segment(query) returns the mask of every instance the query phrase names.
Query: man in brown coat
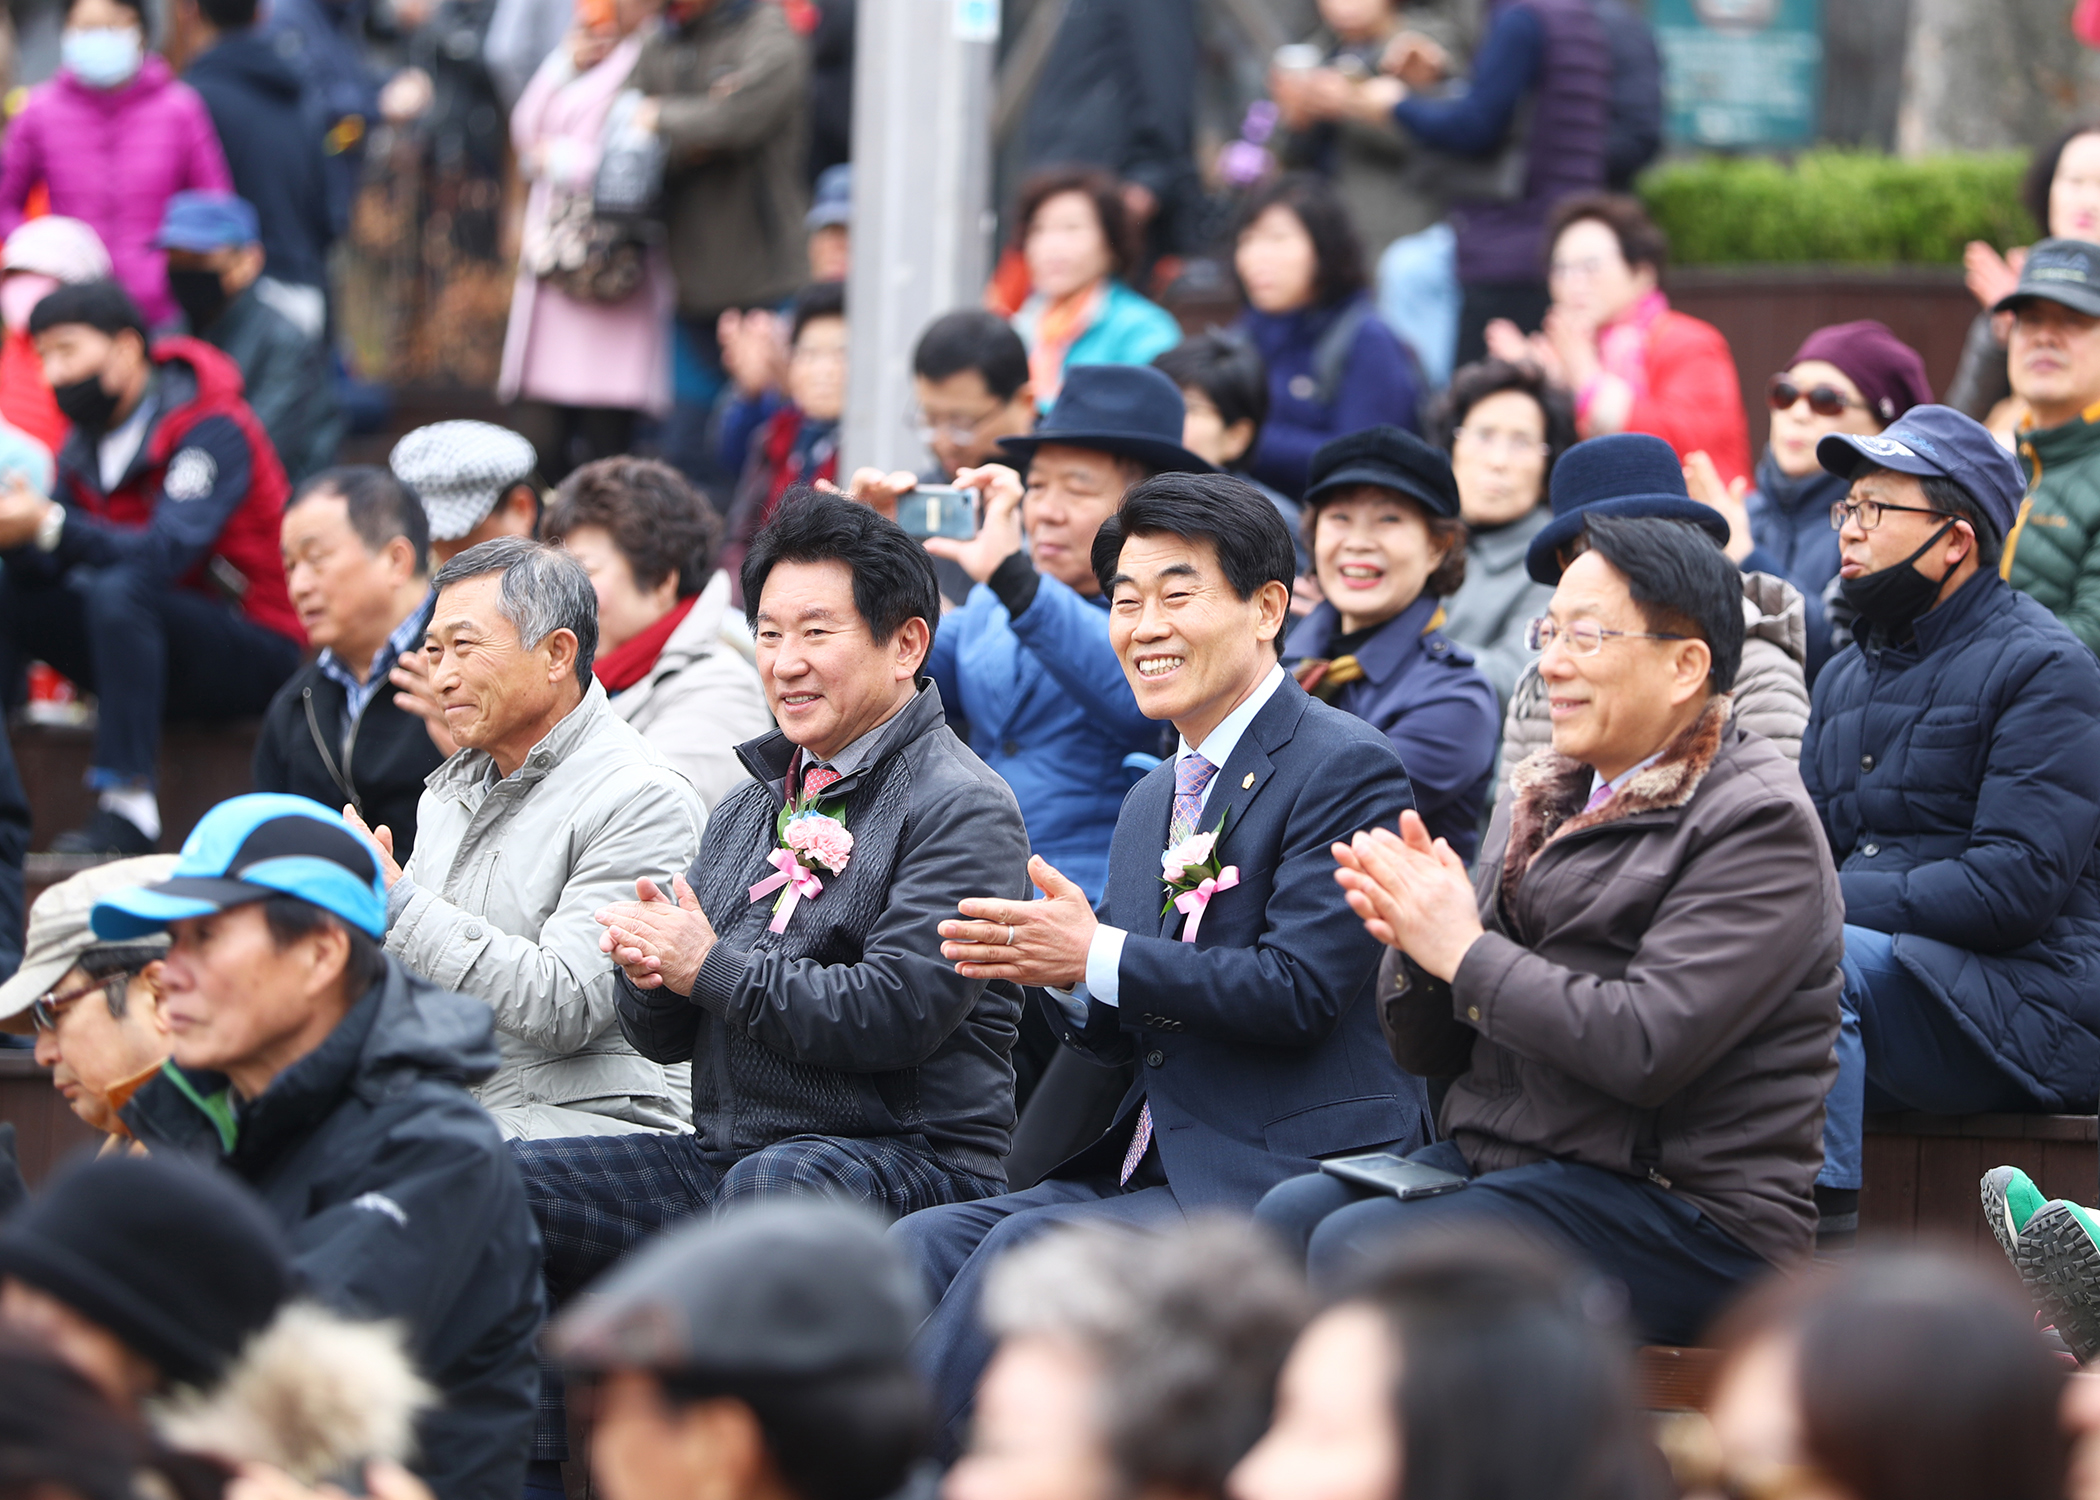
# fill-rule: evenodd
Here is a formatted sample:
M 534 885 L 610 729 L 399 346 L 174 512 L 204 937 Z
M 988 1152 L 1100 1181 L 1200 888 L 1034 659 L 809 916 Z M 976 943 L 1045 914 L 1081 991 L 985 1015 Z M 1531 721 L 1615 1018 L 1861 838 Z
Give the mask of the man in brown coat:
M 1741 1284 L 1810 1250 L 1825 1095 L 1835 1075 L 1842 903 L 1820 823 L 1793 767 L 1775 746 L 1729 722 L 1728 695 L 1744 638 L 1737 571 L 1704 539 L 1677 521 L 1596 517 L 1536 631 L 1554 720 L 1554 745 L 1520 765 L 1479 859 L 1477 880 L 1412 817 L 1336 850 L 1353 908 L 1390 948 L 1380 993 L 1395 1057 L 1412 1073 L 1453 1079 L 1439 1120 L 1444 1139 L 1414 1157 L 1468 1179 L 1460 1191 L 1406 1201 L 1315 1175 L 1275 1188 L 1258 1214 L 1307 1245 L 1314 1280 L 1332 1284 L 1358 1258 L 1401 1230 L 1432 1224 L 1500 1227 L 1552 1240 L 1624 1284 L 1644 1337 L 1688 1343 Z

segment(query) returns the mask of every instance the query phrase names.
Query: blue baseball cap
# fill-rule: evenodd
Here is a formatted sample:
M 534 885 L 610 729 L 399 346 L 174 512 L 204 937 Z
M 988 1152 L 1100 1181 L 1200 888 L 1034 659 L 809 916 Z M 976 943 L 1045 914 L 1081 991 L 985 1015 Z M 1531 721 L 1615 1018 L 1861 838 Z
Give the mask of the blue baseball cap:
M 1914 406 L 1877 435 L 1828 434 L 1819 441 L 1815 453 L 1823 469 L 1851 481 L 1876 468 L 1923 477 L 1944 477 L 1959 486 L 1981 509 L 2002 540 L 2012 529 L 2025 491 L 2025 482 L 2016 461 L 1981 424 L 1964 414 L 1941 404 Z
M 202 253 L 259 242 L 259 220 L 255 209 L 247 200 L 229 193 L 198 191 L 177 192 L 169 199 L 154 244 L 157 248 Z
M 160 931 L 173 921 L 199 917 L 283 893 L 328 911 L 378 940 L 386 928 L 386 899 L 375 849 L 337 813 L 309 799 L 292 795 L 259 793 L 233 798 L 211 809 L 188 836 L 171 877 L 154 884 L 117 889 L 98 899 L 89 918 L 96 936 L 106 941 L 125 941 Z

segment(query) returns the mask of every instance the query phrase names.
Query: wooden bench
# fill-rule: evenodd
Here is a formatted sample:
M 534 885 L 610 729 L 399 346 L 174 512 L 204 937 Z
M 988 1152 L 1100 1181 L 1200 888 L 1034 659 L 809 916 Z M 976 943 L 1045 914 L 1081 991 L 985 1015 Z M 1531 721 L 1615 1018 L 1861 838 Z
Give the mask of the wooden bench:
M 1862 1239 L 1930 1240 L 1998 1265 L 2005 1260 L 1980 1210 L 1979 1181 L 1992 1166 L 2009 1165 L 2025 1170 L 2047 1196 L 2090 1205 L 2100 1200 L 2100 1130 L 2093 1115 L 2003 1115 L 1939 1116 L 1905 1113 L 1869 1115 L 1866 1126 L 1861 1217 Z

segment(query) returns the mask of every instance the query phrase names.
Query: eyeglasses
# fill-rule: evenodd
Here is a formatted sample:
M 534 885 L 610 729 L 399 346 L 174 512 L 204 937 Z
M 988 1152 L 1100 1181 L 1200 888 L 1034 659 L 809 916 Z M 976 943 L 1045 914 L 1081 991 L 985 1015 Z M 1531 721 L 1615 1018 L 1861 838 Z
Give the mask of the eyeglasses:
M 1872 532 L 1879 527 L 1884 512 L 1896 512 L 1940 516 L 1950 520 L 1961 519 L 1948 513 L 1927 508 L 1896 505 L 1868 500 L 1858 501 L 1848 499 L 1833 503 L 1830 510 L 1830 524 L 1833 530 L 1842 530 L 1848 520 L 1854 521 L 1862 532 Z
M 1542 441 L 1533 440 L 1523 433 L 1492 428 L 1475 428 L 1462 426 L 1454 430 L 1454 439 L 1462 441 L 1487 453 L 1499 452 L 1511 458 L 1535 455 L 1542 458 L 1550 453 L 1550 446 Z
M 930 446 L 937 440 L 944 439 L 957 446 L 965 445 L 973 442 L 984 425 L 997 415 L 999 407 L 967 421 L 932 422 L 917 406 L 905 412 L 904 425 L 923 445 Z
M 30 1010 L 33 1026 L 40 1031 L 54 1031 L 59 1012 L 77 1002 L 98 992 L 104 992 L 114 1004 L 118 990 L 128 985 L 133 975 L 128 971 L 119 971 L 64 995 L 47 992 L 33 1001 Z
M 1558 641 L 1570 655 L 1581 657 L 1597 656 L 1608 638 L 1660 640 L 1683 640 L 1691 638 L 1678 634 L 1621 631 L 1604 628 L 1592 620 L 1577 620 L 1563 627 L 1549 617 L 1542 616 L 1530 620 L 1526 632 L 1527 649 L 1541 654 Z
M 1806 396 L 1812 413 L 1827 417 L 1839 417 L 1848 409 L 1868 409 L 1865 402 L 1851 399 L 1833 385 L 1821 384 L 1804 388 L 1785 375 L 1771 376 L 1767 390 L 1768 403 L 1774 412 L 1789 410 Z

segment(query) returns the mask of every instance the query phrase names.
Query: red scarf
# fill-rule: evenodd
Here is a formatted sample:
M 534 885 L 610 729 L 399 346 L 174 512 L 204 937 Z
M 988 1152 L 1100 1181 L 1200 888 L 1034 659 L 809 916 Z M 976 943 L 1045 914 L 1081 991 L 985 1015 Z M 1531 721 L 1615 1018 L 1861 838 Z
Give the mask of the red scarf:
M 593 672 L 608 693 L 617 693 L 639 682 L 652 670 L 669 638 L 690 612 L 699 598 L 695 595 L 682 600 L 656 622 L 612 651 L 596 659 Z

